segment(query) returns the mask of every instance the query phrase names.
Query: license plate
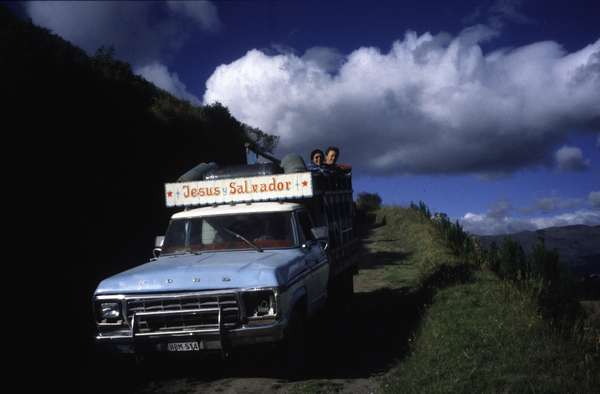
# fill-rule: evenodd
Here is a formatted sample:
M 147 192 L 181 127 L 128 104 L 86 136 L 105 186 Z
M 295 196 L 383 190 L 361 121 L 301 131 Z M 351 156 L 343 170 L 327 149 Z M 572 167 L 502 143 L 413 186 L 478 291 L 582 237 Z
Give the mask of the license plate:
M 168 351 L 171 352 L 176 352 L 195 351 L 199 351 L 200 349 L 198 342 L 183 342 L 179 343 L 169 343 L 168 346 Z

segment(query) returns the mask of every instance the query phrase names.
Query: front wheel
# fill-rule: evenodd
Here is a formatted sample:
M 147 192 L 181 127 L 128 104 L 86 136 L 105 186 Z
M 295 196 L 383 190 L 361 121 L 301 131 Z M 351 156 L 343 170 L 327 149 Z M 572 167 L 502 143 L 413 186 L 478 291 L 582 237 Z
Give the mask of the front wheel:
M 341 274 L 330 284 L 329 289 L 329 302 L 332 308 L 337 309 L 335 308 L 341 307 L 349 303 L 352 298 L 354 291 L 354 285 L 353 276 L 351 272 L 346 272 Z
M 289 380 L 294 380 L 300 377 L 304 374 L 306 367 L 306 319 L 304 314 L 297 309 L 292 313 L 285 335 L 285 337 L 280 346 L 281 360 L 284 374 Z
M 354 277 L 352 273 L 348 272 L 343 275 L 342 282 L 342 286 L 343 290 L 342 290 L 344 301 L 345 302 L 349 302 L 351 299 L 354 293 Z

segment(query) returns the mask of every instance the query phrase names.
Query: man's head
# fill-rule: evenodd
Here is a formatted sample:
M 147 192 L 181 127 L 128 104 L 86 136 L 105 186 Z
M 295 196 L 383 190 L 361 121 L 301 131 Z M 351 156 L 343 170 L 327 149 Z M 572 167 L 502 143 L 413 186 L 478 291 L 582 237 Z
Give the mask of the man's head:
M 312 151 L 310 156 L 311 158 L 311 162 L 316 165 L 319 166 L 322 164 L 324 156 L 323 152 L 319 149 L 316 149 Z
M 325 164 L 330 165 L 335 165 L 339 156 L 339 149 L 336 147 L 331 146 L 327 148 L 325 156 Z

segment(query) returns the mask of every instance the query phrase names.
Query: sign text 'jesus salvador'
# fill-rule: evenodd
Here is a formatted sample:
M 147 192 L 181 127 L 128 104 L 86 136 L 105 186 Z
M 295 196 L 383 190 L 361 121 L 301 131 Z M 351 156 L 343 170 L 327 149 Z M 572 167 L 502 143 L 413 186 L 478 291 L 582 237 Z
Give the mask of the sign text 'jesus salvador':
M 309 172 L 290 174 L 227 179 L 210 181 L 204 181 L 177 183 L 170 183 L 165 185 L 167 206 L 174 206 L 197 205 L 233 202 L 274 200 L 305 197 L 309 197 L 313 195 L 312 178 Z

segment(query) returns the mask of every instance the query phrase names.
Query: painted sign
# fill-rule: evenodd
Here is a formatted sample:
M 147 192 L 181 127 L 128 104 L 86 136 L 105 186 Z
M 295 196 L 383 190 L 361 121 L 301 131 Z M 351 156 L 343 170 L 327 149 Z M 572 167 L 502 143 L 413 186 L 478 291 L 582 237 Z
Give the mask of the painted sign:
M 165 184 L 166 198 L 166 207 L 196 205 L 220 204 L 224 203 L 280 200 L 313 196 L 313 186 L 311 172 L 303 172 L 300 173 L 249 177 L 203 181 L 172 183 Z

